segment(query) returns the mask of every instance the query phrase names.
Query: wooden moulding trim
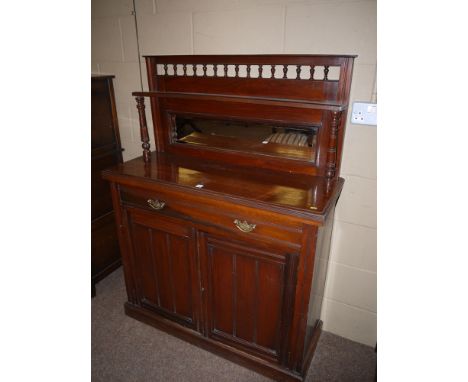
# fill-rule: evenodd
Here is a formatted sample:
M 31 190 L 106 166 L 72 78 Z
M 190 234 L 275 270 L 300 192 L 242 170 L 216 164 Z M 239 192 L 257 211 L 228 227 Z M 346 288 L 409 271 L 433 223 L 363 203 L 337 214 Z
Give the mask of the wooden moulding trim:
M 166 55 L 152 55 L 144 56 L 146 60 L 150 60 L 156 64 L 208 64 L 253 65 L 308 65 L 323 66 L 327 65 L 334 66 L 340 66 L 357 57 L 357 55 L 270 55 L 266 54 L 264 55 Z
M 176 190 L 190 193 L 194 195 L 208 195 L 215 199 L 233 202 L 240 205 L 255 208 L 260 208 L 292 217 L 296 218 L 303 223 L 310 223 L 311 221 L 319 223 L 318 225 L 323 225 L 331 207 L 339 197 L 345 180 L 339 177 L 335 186 L 334 194 L 329 199 L 327 204 L 320 214 L 309 212 L 309 211 L 288 206 L 282 206 L 268 203 L 257 200 L 253 201 L 231 195 L 224 194 L 220 194 L 216 192 L 205 189 L 196 189 L 168 182 L 161 181 L 157 181 L 153 179 L 142 179 L 138 177 L 120 174 L 117 175 L 110 170 L 104 170 L 102 173 L 102 178 L 124 185 L 141 188 L 142 183 L 150 190 L 156 186 L 162 185 L 168 190 Z
M 227 359 L 250 368 L 268 377 L 284 381 L 301 381 L 305 380 L 301 376 L 253 355 L 244 352 L 240 350 L 209 338 L 164 318 L 151 314 L 143 308 L 127 302 L 124 306 L 126 314 L 131 317 L 164 331 L 176 336 L 195 345 Z
M 203 93 L 193 93 L 171 92 L 149 91 L 151 92 L 133 92 L 132 95 L 136 97 L 165 98 L 203 99 L 205 100 L 224 101 L 239 103 L 244 103 L 259 104 L 279 106 L 285 106 L 298 108 L 317 109 L 321 110 L 340 111 L 347 109 L 347 104 L 324 102 L 314 102 L 303 100 L 259 97 L 230 95 Z

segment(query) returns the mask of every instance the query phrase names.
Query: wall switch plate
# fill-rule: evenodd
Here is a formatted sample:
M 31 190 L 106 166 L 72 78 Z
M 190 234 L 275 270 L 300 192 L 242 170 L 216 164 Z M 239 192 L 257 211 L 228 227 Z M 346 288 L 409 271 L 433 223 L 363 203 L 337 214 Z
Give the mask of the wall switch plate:
M 354 101 L 351 118 L 351 123 L 356 124 L 373 125 L 377 125 L 377 103 L 355 102 Z

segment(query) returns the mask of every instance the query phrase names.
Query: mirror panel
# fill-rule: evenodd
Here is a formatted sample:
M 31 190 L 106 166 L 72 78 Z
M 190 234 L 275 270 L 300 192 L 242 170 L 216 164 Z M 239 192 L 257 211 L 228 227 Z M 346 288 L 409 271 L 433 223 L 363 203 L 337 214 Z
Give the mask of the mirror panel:
M 216 119 L 205 117 L 193 117 L 177 115 L 172 117 L 173 125 L 173 143 L 180 144 L 185 144 L 221 150 L 238 151 L 255 154 L 287 158 L 306 161 L 314 163 L 316 158 L 318 126 L 284 125 L 273 123 Z

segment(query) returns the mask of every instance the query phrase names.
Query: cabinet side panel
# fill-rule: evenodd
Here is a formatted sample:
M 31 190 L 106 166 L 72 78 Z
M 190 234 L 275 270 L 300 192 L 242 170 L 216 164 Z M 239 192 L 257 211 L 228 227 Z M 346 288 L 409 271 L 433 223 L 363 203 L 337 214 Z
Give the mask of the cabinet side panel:
M 308 305 L 308 314 L 305 346 L 304 350 L 306 353 L 312 339 L 314 329 L 320 317 L 324 293 L 329 257 L 332 229 L 333 229 L 334 207 L 328 217 L 324 225 L 319 229 L 317 237 L 317 246 L 312 279 L 312 285 Z

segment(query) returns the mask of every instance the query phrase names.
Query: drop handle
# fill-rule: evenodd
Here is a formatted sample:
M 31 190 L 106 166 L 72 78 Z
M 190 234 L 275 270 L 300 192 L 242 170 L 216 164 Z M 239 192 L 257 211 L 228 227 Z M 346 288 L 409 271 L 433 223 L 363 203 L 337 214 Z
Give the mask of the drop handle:
M 155 210 L 161 210 L 165 207 L 166 203 L 166 202 L 158 200 L 148 199 L 147 202 L 150 207 Z
M 234 222 L 234 223 L 239 230 L 246 233 L 252 232 L 256 227 L 256 224 L 251 224 L 246 221 L 240 221 L 239 219 L 235 219 Z

